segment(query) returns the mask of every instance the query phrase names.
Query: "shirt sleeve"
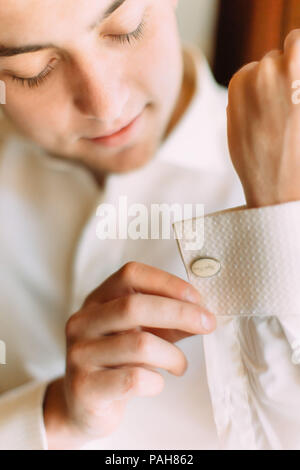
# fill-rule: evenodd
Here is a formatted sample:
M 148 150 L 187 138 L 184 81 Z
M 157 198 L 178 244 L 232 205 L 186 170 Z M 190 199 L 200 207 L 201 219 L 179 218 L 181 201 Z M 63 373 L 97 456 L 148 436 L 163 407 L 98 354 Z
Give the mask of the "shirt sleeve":
M 45 391 L 47 387 L 48 383 L 30 383 L 3 394 L 0 394 L 0 450 L 47 450 L 47 440 L 43 417 L 43 403 Z
M 190 281 L 200 292 L 204 305 L 217 316 L 217 328 L 215 332 L 203 337 L 207 375 L 215 421 L 221 445 L 224 449 L 263 450 L 281 450 L 300 449 L 300 234 L 300 201 L 255 209 L 237 208 L 208 215 L 204 217 L 175 223 L 174 228 L 181 254 Z

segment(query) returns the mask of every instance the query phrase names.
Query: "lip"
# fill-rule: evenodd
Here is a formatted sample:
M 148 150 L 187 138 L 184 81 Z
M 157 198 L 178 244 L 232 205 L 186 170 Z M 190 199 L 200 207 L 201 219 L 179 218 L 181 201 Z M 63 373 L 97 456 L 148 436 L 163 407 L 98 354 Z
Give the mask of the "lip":
M 140 122 L 143 111 L 138 115 L 128 124 L 122 128 L 118 131 L 112 134 L 100 137 L 86 139 L 95 144 L 102 145 L 108 147 L 116 147 L 124 144 L 133 137 L 133 135 L 137 130 L 139 122 Z

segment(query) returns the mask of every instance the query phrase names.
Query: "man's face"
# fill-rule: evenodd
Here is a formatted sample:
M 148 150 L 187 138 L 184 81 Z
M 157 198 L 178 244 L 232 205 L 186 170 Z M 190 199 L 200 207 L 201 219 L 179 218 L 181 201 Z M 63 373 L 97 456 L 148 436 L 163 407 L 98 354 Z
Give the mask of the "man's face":
M 182 56 L 175 12 L 177 0 L 74 0 L 0 0 L 0 79 L 6 83 L 6 104 L 2 109 L 23 134 L 53 154 L 62 158 L 77 160 L 93 170 L 113 172 L 126 171 L 139 167 L 151 158 L 165 133 L 180 92 L 183 72 Z M 26 47 L 32 45 L 44 47 L 35 51 L 6 56 L 1 53 L 1 47 L 12 48 Z M 106 138 L 136 119 L 134 122 L 121 133 L 110 138 Z M 105 12 L 112 10 L 111 6 L 117 7 L 113 13 L 100 22 Z M 106 139 L 92 140 L 103 135 Z

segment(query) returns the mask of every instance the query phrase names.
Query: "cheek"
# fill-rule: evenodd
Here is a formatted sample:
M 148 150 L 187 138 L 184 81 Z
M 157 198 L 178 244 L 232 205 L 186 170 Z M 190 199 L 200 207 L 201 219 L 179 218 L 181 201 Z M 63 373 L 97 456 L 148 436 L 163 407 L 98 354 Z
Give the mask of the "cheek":
M 147 84 L 149 90 L 153 93 L 154 97 L 164 103 L 172 103 L 178 94 L 182 78 L 183 69 L 181 45 L 175 18 L 173 12 L 166 12 L 162 16 L 154 13 L 150 28 L 145 37 L 143 45 L 137 53 L 135 51 L 135 59 L 136 67 L 134 71 L 136 77 L 142 78 L 144 83 Z M 159 9 L 160 14 L 163 9 Z
M 21 132 L 28 137 L 41 144 L 48 144 L 54 141 L 58 135 L 63 134 L 66 121 L 58 102 L 49 96 L 43 94 L 43 90 L 23 90 L 20 92 L 15 92 L 11 94 L 11 98 L 8 96 L 5 112 L 10 118 Z

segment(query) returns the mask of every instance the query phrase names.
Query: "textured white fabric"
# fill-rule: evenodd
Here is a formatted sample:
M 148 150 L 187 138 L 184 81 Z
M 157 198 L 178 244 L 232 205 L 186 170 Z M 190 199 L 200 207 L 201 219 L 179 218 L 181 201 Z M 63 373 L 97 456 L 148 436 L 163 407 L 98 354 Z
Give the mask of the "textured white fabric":
M 205 219 L 205 243 L 201 249 L 186 251 L 185 246 L 193 236 L 193 220 L 182 224 L 185 238 L 180 241 L 184 251 L 185 260 L 189 267 L 195 259 L 210 257 L 218 259 L 221 263 L 221 271 L 215 276 L 206 280 L 196 276 L 188 269 L 193 283 L 199 287 L 206 298 L 208 306 L 218 315 L 246 315 L 273 316 L 288 315 L 299 317 L 300 313 L 300 295 L 297 291 L 297 287 L 300 277 L 300 243 L 300 202 L 296 201 L 291 203 L 249 210 L 237 210 L 223 213 L 207 215 Z M 193 240 L 196 249 L 202 242 L 202 238 L 198 236 L 199 242 Z M 177 234 L 180 227 L 177 222 Z
M 207 372 L 218 432 L 224 448 L 257 449 L 300 449 L 300 363 L 299 359 L 300 317 L 300 294 L 298 286 L 300 277 L 300 201 L 285 204 L 249 210 L 238 208 L 233 211 L 207 215 L 204 219 L 204 244 L 201 234 L 194 231 L 200 219 L 177 222 L 174 226 L 182 256 L 190 281 L 200 291 L 204 305 L 218 316 L 218 327 L 215 333 L 204 338 Z M 221 262 L 221 270 L 214 277 L 202 278 L 193 274 L 192 265 L 196 259 L 212 257 Z M 193 237 L 193 250 L 189 249 L 190 241 Z

